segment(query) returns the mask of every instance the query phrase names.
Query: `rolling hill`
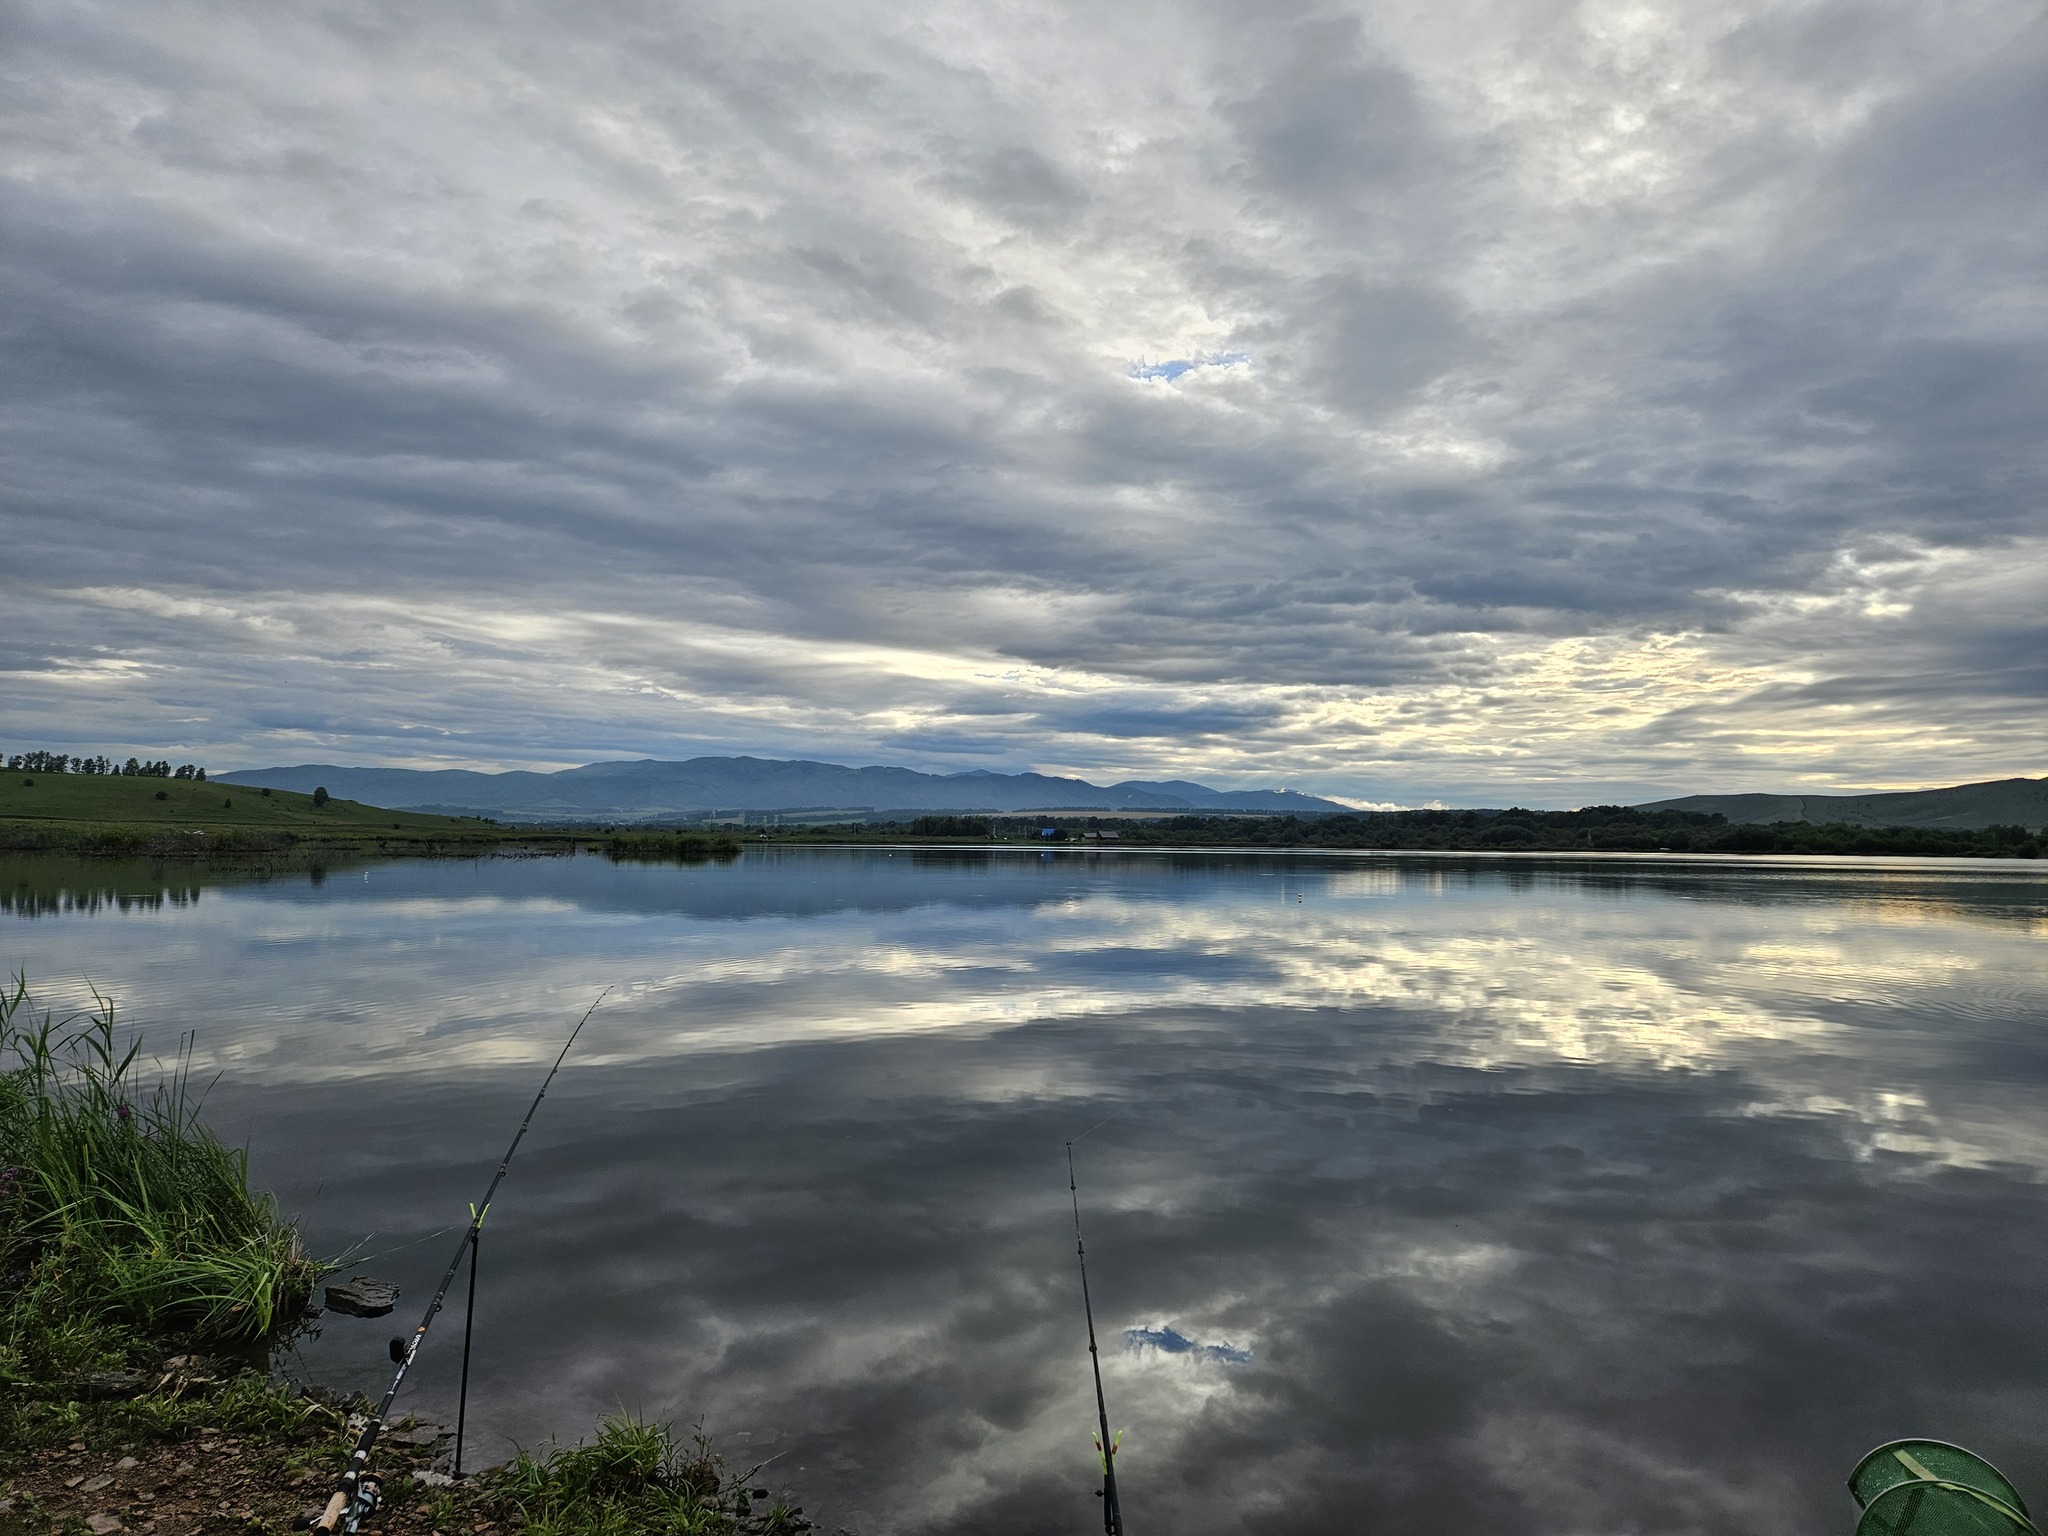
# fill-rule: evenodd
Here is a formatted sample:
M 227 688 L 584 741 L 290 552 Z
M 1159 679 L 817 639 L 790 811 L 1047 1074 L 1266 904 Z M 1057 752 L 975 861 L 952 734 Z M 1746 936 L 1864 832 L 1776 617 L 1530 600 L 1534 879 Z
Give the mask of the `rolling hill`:
M 1766 824 L 1775 822 L 1842 823 L 1860 826 L 1968 830 L 1994 825 L 2021 825 L 2036 831 L 2048 824 L 2048 779 L 2015 778 L 1927 790 L 1857 795 L 1696 795 L 1654 802 L 1638 808 L 1645 810 L 1672 810 L 1724 815 L 1732 823 Z

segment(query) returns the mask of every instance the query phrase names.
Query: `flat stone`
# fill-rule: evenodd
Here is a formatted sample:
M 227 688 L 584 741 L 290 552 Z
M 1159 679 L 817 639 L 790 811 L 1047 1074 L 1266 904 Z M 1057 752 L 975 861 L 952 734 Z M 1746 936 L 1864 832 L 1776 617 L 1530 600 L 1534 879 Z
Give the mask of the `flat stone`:
M 392 1311 L 400 1292 L 396 1285 L 358 1275 L 345 1282 L 325 1287 L 325 1302 L 328 1310 L 348 1315 L 371 1318 L 387 1315 Z
M 435 1487 L 450 1486 L 454 1480 L 450 1474 L 429 1470 L 422 1470 L 411 1473 L 413 1480 L 426 1486 Z
M 81 1491 L 88 1494 L 97 1492 L 109 1486 L 114 1482 L 114 1478 L 108 1474 L 99 1474 L 86 1480 L 82 1486 Z
M 123 1457 L 115 1463 L 114 1470 L 118 1472 L 132 1469 L 139 1465 L 139 1461 L 131 1455 Z
M 125 1529 L 123 1522 L 116 1516 L 110 1513 L 102 1512 L 89 1515 L 86 1520 L 87 1527 L 96 1536 L 109 1536 Z

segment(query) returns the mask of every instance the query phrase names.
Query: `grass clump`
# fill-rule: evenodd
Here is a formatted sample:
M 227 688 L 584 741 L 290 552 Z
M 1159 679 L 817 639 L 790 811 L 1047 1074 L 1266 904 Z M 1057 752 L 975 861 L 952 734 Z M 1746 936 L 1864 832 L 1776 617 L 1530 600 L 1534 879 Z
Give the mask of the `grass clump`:
M 669 1425 L 643 1421 L 621 1411 L 602 1420 L 593 1439 L 536 1455 L 524 1451 L 495 1481 L 492 1494 L 515 1507 L 527 1536 L 779 1536 L 813 1529 L 799 1509 L 748 1485 L 758 1467 L 734 1478 L 700 1432 L 684 1444 Z
M 742 843 L 730 834 L 683 831 L 651 831 L 612 834 L 604 846 L 613 861 L 670 861 L 693 863 L 715 859 L 723 861 L 737 857 L 742 850 Z
M 94 1010 L 61 1018 L 34 1006 L 24 975 L 0 990 L 0 1356 L 0 1382 L 46 1383 L 139 1350 L 148 1340 L 177 1335 L 208 1346 L 261 1344 L 299 1314 L 324 1267 L 308 1257 L 269 1196 L 250 1190 L 246 1152 L 227 1147 L 200 1120 L 190 1089 L 189 1042 L 174 1070 L 146 1083 L 137 1068 L 140 1038 L 121 1048 L 112 1001 L 97 996 Z

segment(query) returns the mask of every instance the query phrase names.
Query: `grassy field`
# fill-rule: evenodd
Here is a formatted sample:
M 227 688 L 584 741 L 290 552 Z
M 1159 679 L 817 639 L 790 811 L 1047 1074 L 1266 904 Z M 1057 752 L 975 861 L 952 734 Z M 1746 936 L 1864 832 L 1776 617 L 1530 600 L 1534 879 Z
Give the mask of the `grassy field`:
M 390 831 L 499 836 L 497 829 L 483 820 L 379 809 L 337 799 L 316 807 L 310 795 L 216 783 L 123 776 L 8 772 L 0 775 L 0 822 L 107 824 L 153 829 L 242 829 L 312 836 L 356 837 Z

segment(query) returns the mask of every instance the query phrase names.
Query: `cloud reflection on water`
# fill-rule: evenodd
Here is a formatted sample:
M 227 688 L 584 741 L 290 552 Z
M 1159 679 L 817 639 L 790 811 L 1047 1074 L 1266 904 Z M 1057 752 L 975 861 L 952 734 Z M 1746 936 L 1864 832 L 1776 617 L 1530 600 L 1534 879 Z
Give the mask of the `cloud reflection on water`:
M 176 911 L 22 924 L 11 933 L 38 975 L 91 974 L 156 1024 L 194 1024 L 227 1074 L 215 1102 L 328 1243 L 378 1228 L 380 1245 L 414 1240 L 463 1208 L 542 1056 L 603 981 L 626 979 L 538 1127 L 487 1243 L 477 1403 L 488 1432 L 531 1437 L 623 1402 L 755 1436 L 817 1503 L 866 1530 L 1088 1530 L 1091 1416 L 1059 1143 L 1126 1103 L 1130 1111 L 1080 1149 L 1099 1319 L 1106 1333 L 1159 1323 L 1254 1352 L 1229 1371 L 1156 1350 L 1104 1356 L 1130 1509 L 1152 1530 L 1808 1531 L 1844 1515 L 1838 1480 L 1867 1443 L 1908 1431 L 1972 1442 L 2026 1484 L 2048 1473 L 2033 1443 L 2048 1355 L 2031 1322 L 2047 1243 L 2039 929 L 2044 886 L 2002 871 L 1809 873 L 1161 859 L 954 861 L 866 854 L 749 858 L 729 869 L 618 869 L 598 862 L 378 868 L 371 881 L 221 890 Z M 373 1370 L 377 1347 L 337 1322 L 307 1356 L 324 1373 Z M 417 1295 L 442 1260 L 438 1240 L 379 1261 Z M 453 1356 L 425 1360 L 423 1401 L 447 1397 Z M 332 1119 L 305 1114 L 307 1088 L 335 1095 Z

